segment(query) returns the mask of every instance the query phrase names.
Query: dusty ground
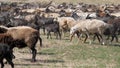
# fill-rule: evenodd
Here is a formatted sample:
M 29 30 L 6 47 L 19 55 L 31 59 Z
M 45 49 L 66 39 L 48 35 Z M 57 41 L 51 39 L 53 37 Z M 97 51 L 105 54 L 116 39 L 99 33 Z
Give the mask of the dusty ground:
M 65 40 L 56 40 L 54 39 L 50 40 L 46 39 L 46 35 L 42 35 L 43 42 L 43 46 L 45 47 L 41 48 L 40 49 L 39 42 L 38 42 L 36 46 L 37 52 L 37 57 L 36 55 L 37 62 L 31 62 L 31 50 L 28 48 L 27 47 L 22 49 L 14 48 L 14 54 L 16 57 L 17 58 L 13 59 L 14 65 L 15 63 L 15 68 L 57 68 L 55 67 L 59 68 L 63 67 L 62 68 L 65 66 L 63 65 L 65 61 L 57 59 L 54 59 L 54 53 L 50 52 L 51 53 L 47 53 L 50 51 L 44 52 L 45 51 L 41 52 L 41 50 L 42 50 L 46 49 L 44 50 L 55 47 L 56 45 L 64 46 L 60 44 L 64 44 Z M 9 64 L 5 64 L 5 68 L 10 68 L 10 65 Z M 58 47 L 60 46 L 56 46 Z
M 115 47 L 117 45 L 117 46 L 119 45 L 120 47 L 119 43 L 115 45 L 115 46 L 101 46 L 98 42 L 98 41 L 93 43 L 95 44 L 90 45 L 87 43 L 84 44 L 82 43 L 77 44 L 77 39 L 74 38 L 74 41 L 70 42 L 69 37 L 67 36 L 61 40 L 58 40 L 54 39 L 55 37 L 53 36 L 53 39 L 46 39 L 46 35 L 41 35 L 41 36 L 43 40 L 43 48 L 40 48 L 39 43 L 39 41 L 36 46 L 37 51 L 37 55 L 36 57 L 37 61 L 35 63 L 31 62 L 31 53 L 30 49 L 26 48 L 20 49 L 16 48 L 14 49 L 14 53 L 16 57 L 13 61 L 15 65 L 15 68 L 118 68 L 120 65 L 120 60 L 119 55 L 120 57 L 120 51 L 119 47 Z M 11 68 L 10 65 L 6 64 L 5 63 L 5 68 Z
M 17 58 L 13 59 L 14 65 L 15 63 L 15 68 L 39 68 L 42 64 L 43 63 L 41 57 L 42 59 L 44 55 L 37 54 L 37 58 L 36 56 L 37 60 L 37 62 L 33 63 L 31 61 L 31 54 L 30 49 L 26 48 L 22 49 L 15 48 L 14 50 L 14 54 L 16 57 Z M 8 65 L 5 65 L 5 68 L 10 68 L 10 65 L 6 64 Z M 40 53 L 39 51 L 38 53 Z M 38 44 L 37 43 L 37 45 L 38 45 Z

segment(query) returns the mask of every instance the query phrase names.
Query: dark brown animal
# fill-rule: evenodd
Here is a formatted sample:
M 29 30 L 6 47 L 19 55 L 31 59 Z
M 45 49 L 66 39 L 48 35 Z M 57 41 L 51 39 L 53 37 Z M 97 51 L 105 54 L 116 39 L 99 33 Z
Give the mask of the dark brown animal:
M 0 33 L 6 33 L 10 34 L 15 41 L 14 44 L 16 45 L 12 48 L 16 47 L 21 48 L 27 47 L 26 46 L 30 48 L 32 51 L 32 61 L 34 62 L 36 61 L 35 57 L 36 58 L 37 49 L 36 51 L 35 46 L 39 38 L 40 42 L 40 46 L 42 46 L 42 39 L 40 38 L 39 31 L 30 27 L 25 26 L 21 26 L 13 27 L 9 28 L 1 26 L 0 29 Z
M 1 68 L 5 68 L 4 67 L 3 59 L 6 59 L 11 66 L 11 68 L 14 68 L 14 63 L 12 61 L 12 57 L 13 53 L 12 55 L 12 50 L 11 50 L 9 45 L 5 44 L 1 44 L 0 42 L 0 58 Z

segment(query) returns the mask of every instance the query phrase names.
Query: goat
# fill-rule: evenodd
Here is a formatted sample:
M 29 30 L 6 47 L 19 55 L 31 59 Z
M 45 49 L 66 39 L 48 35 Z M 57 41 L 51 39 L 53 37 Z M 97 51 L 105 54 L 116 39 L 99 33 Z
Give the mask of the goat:
M 11 50 L 9 45 L 0 43 L 0 58 L 1 68 L 5 68 L 4 67 L 3 59 L 6 59 L 11 66 L 13 68 L 14 68 L 14 63 L 12 61 L 12 50 Z

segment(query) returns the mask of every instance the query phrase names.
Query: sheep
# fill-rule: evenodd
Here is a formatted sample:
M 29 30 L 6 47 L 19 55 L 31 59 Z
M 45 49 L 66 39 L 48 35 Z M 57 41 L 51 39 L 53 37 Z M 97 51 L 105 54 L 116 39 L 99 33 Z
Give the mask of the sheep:
M 33 14 L 37 12 L 41 12 L 41 10 L 39 9 L 24 9 L 20 10 L 20 12 L 24 13 L 27 12 L 25 13 L 29 13 Z
M 61 32 L 64 32 L 67 30 L 71 30 L 69 29 L 74 26 L 76 24 L 77 24 L 75 19 L 71 17 L 59 17 L 54 20 L 57 21 L 59 24 Z M 64 33 L 63 34 L 64 37 Z
M 47 18 L 56 18 L 60 16 L 60 14 L 53 12 L 55 13 L 44 13 L 46 12 L 42 13 L 41 14 L 40 16 Z
M 12 61 L 12 50 L 10 49 L 10 45 L 6 44 L 0 43 L 0 58 L 1 68 L 5 68 L 4 67 L 3 59 L 6 59 L 11 66 L 11 68 L 14 68 L 14 63 Z
M 36 59 L 36 55 L 37 49 L 36 51 L 35 46 L 39 38 L 40 42 L 40 46 L 42 46 L 42 40 L 39 35 L 39 31 L 30 27 L 26 26 L 20 26 L 8 28 L 3 26 L 0 26 L 0 33 L 7 33 L 11 35 L 14 40 L 16 40 L 15 45 L 15 47 L 22 48 L 26 47 L 27 45 L 32 51 L 32 62 L 35 62 L 36 61 L 35 57 Z
M 74 18 L 70 17 L 58 17 L 57 20 L 58 21 L 60 26 L 63 28 L 68 28 L 63 26 L 66 26 L 64 25 L 68 26 L 69 29 L 76 24 L 76 22 Z
M 79 23 L 74 26 L 70 29 L 70 35 L 71 35 L 70 39 L 71 37 L 70 41 L 72 41 L 72 38 L 74 34 L 78 31 L 81 33 L 83 33 L 87 36 L 86 37 L 84 41 L 85 43 L 88 37 L 89 39 L 89 35 L 90 33 L 93 34 L 97 34 L 102 40 L 101 39 L 102 44 L 106 44 L 104 43 L 103 34 L 104 30 L 110 27 L 111 26 L 113 25 L 111 25 L 106 23 L 100 20 L 94 19 L 89 19 L 85 20 L 78 21 Z M 90 39 L 90 43 L 91 45 L 91 41 Z

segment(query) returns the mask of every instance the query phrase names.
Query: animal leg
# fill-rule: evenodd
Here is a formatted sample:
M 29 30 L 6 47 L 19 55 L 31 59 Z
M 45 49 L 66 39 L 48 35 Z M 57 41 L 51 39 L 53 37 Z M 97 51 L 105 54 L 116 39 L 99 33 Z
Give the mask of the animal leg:
M 35 48 L 31 48 L 32 52 L 32 62 L 35 62 L 36 60 L 36 56 L 37 50 Z
M 52 38 L 51 33 L 49 33 L 50 37 L 51 40 Z
M 59 31 L 58 34 L 61 41 L 61 33 Z
M 14 65 L 12 61 L 12 57 L 8 57 L 10 58 L 6 58 L 6 59 L 11 66 L 13 68 L 14 68 Z
M 115 38 L 116 38 L 116 42 L 118 42 L 118 38 L 116 34 L 113 34 L 112 36 L 111 43 L 114 39 Z
M 105 37 L 103 39 L 103 35 L 99 34 L 99 35 L 101 39 L 101 44 L 104 45 L 106 43 L 104 41 L 106 40 L 104 39 Z
M 50 32 L 48 30 L 47 36 L 47 40 L 49 38 Z
M 82 41 L 81 36 L 83 34 L 78 34 L 77 32 L 78 41 L 77 43 L 78 45 L 81 39 Z
M 55 36 L 56 34 L 56 39 L 58 39 L 58 32 L 54 32 Z
M 3 58 L 2 57 L 0 63 L 1 61 L 1 68 L 4 68 Z
M 114 36 L 113 34 L 111 41 L 111 43 L 114 39 Z
M 13 53 L 13 48 L 11 51 L 12 53 L 11 54 L 13 59 L 15 59 L 15 55 Z
M 76 34 L 78 38 L 79 40 L 80 38 L 80 34 L 78 30 L 76 33 Z
M 85 36 L 84 43 L 85 43 L 88 37 L 87 33 L 86 35 L 85 33 L 86 38 Z
M 72 39 L 75 34 L 74 32 L 70 37 L 70 41 L 71 43 Z
M 38 37 L 38 38 L 40 42 L 40 47 L 42 47 L 42 41 L 41 37 Z
M 97 33 L 96 32 L 93 38 L 93 42 L 95 39 L 96 36 L 99 42 L 101 41 L 99 37 L 99 34 Z

